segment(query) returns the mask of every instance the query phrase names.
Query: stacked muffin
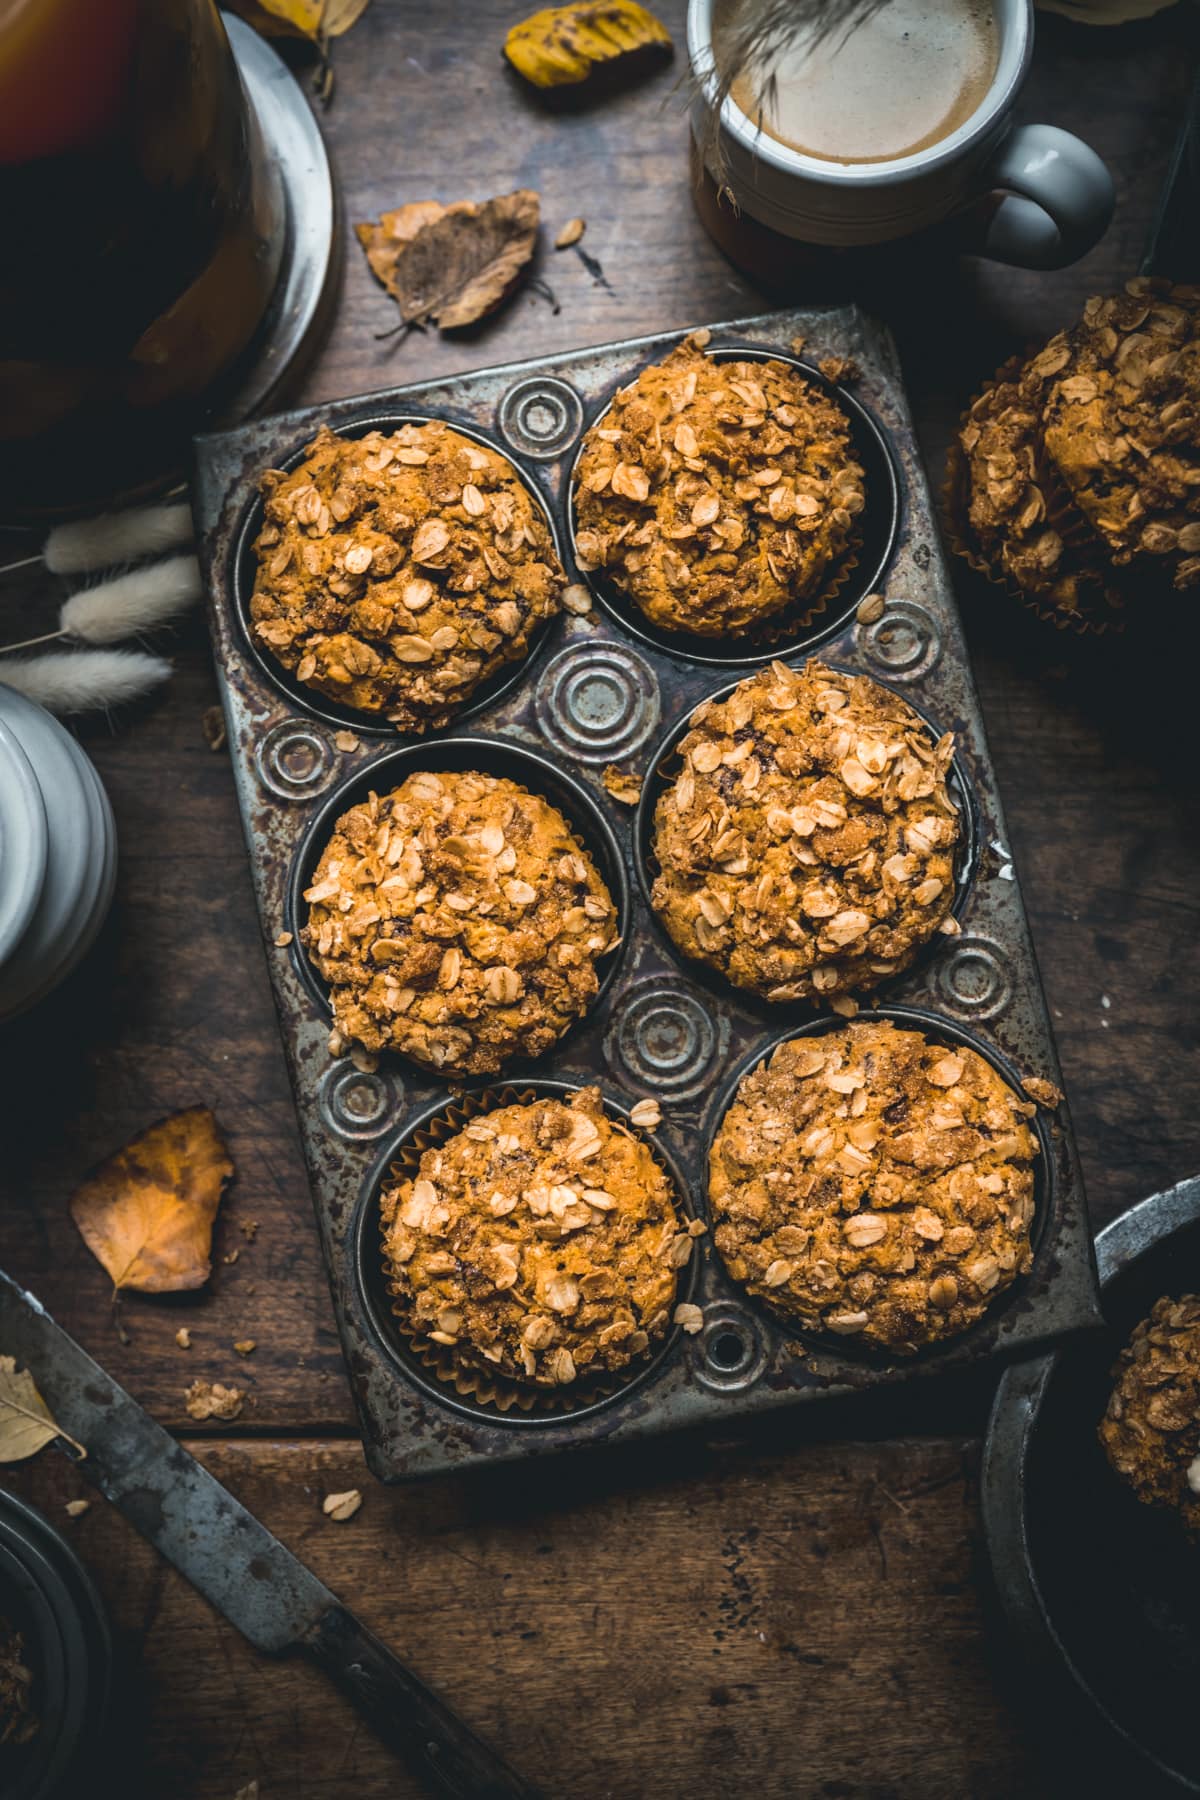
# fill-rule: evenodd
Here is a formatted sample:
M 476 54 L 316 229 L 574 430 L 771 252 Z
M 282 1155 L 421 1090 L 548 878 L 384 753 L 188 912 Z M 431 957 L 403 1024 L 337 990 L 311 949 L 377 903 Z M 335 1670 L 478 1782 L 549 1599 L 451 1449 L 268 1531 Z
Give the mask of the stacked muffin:
M 576 556 L 582 569 L 603 571 L 653 625 L 714 639 L 753 629 L 797 608 L 805 621 L 819 611 L 851 565 L 858 516 L 865 503 L 863 472 L 852 451 L 848 419 L 836 402 L 791 366 L 776 360 L 717 361 L 704 354 L 700 333 L 642 372 L 587 434 L 575 474 Z
M 1127 1482 L 1142 1503 L 1176 1510 L 1189 1534 L 1200 1539 L 1200 1295 L 1159 1298 L 1148 1317 L 1138 1323 L 1114 1370 L 1116 1381 L 1098 1435 L 1113 1470 Z
M 1092 630 L 1112 623 L 1130 598 L 1200 588 L 1200 289 L 1140 278 L 1114 296 L 1089 300 L 1082 318 L 1027 361 L 1007 364 L 973 404 L 963 422 L 950 461 L 947 504 L 952 540 L 969 561 L 1057 623 Z

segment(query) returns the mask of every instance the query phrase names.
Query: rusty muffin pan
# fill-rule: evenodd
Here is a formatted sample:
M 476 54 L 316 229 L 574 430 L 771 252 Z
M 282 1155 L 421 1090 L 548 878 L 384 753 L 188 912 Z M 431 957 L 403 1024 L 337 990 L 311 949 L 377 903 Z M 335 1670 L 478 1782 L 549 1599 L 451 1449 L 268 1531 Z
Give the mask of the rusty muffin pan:
M 622 386 L 686 335 L 682 330 L 307 408 L 198 440 L 194 495 L 228 735 L 266 947 L 338 1323 L 371 1470 L 388 1482 L 692 1426 L 729 1428 L 737 1416 L 901 1382 L 1033 1349 L 1098 1322 L 1097 1287 L 1083 1192 L 1066 1106 L 1040 1114 L 1033 1267 L 967 1332 L 906 1359 L 802 1332 L 728 1279 L 708 1234 L 697 1238 L 678 1290 L 702 1311 L 697 1333 L 677 1329 L 610 1387 L 507 1408 L 457 1390 L 425 1365 L 395 1326 L 380 1265 L 379 1196 L 391 1168 L 448 1109 L 597 1084 L 616 1113 L 656 1098 L 663 1120 L 649 1141 L 678 1186 L 683 1212 L 707 1219 L 707 1151 L 739 1077 L 784 1037 L 842 1023 L 806 1004 L 770 1005 L 681 958 L 648 909 L 651 807 L 691 711 L 774 656 L 796 663 L 813 654 L 889 686 L 956 744 L 951 784 L 968 829 L 956 872 L 959 936 L 942 936 L 875 996 L 880 1011 L 943 1041 L 972 1045 L 1012 1083 L 1027 1075 L 1058 1081 L 1056 1054 L 965 648 L 890 337 L 853 307 L 780 312 L 711 328 L 710 355 L 789 360 L 826 389 L 816 364 L 835 356 L 857 367 L 852 389 L 836 388 L 868 476 L 856 565 L 816 618 L 724 647 L 655 631 L 608 587 L 574 565 L 569 485 L 582 437 Z M 427 1069 L 388 1053 L 373 1067 L 330 1057 L 328 994 L 299 947 L 304 888 L 336 817 L 374 788 L 385 792 L 418 768 L 469 768 L 511 776 L 560 808 L 597 863 L 621 916 L 622 941 L 600 967 L 601 991 L 588 1012 L 547 1055 L 453 1091 Z M 261 472 L 294 464 L 322 423 L 347 434 L 435 417 L 506 454 L 545 512 L 568 575 L 595 599 L 590 614 L 565 613 L 540 632 L 523 664 L 502 671 L 445 730 L 416 738 L 305 690 L 251 643 L 247 628 Z M 615 801 L 601 777 L 609 764 L 644 779 L 640 812 Z M 881 616 L 859 605 L 872 592 L 888 597 Z

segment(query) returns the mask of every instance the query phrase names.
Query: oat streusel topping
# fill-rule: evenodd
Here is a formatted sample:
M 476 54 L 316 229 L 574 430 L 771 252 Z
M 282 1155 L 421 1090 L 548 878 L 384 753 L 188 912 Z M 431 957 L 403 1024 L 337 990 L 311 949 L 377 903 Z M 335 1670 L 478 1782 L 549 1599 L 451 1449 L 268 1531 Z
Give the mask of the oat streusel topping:
M 448 1074 L 492 1073 L 514 1056 L 534 1057 L 551 1046 L 589 1005 L 598 991 L 597 961 L 618 942 L 618 920 L 611 896 L 587 853 L 558 809 L 508 779 L 478 773 L 422 772 L 410 776 L 390 794 L 372 796 L 340 817 L 305 896 L 311 911 L 300 938 L 315 966 L 330 985 L 337 1049 L 352 1041 L 371 1051 L 391 1048 Z
M 692 1242 L 669 1180 L 645 1143 L 605 1111 L 599 1089 L 590 1087 L 571 1097 L 508 1105 L 476 1117 L 445 1142 L 422 1153 L 418 1173 L 388 1188 L 382 1196 L 386 1264 L 397 1309 L 412 1334 L 452 1348 L 458 1358 L 540 1386 L 563 1386 L 588 1375 L 620 1370 L 647 1350 L 668 1328 L 679 1272 L 688 1259 Z
M 1133 564 L 1169 576 L 1177 590 L 1200 586 L 1200 290 L 1143 278 L 1130 282 L 1123 294 L 1088 301 L 1082 322 L 1067 333 L 1068 360 L 1050 385 L 1044 420 L 1045 449 L 1082 514 L 1116 566 Z
M 1059 333 L 1027 362 L 1009 364 L 972 404 L 959 433 L 967 522 L 975 550 L 993 572 L 1009 577 L 1022 592 L 1065 614 L 1093 614 L 1118 607 L 1140 591 L 1130 576 L 1149 574 L 1184 590 L 1200 586 L 1200 290 L 1139 277 L 1117 295 L 1090 299 L 1079 323 Z
M 1200 1296 L 1184 1295 L 1177 1299 L 1159 1298 L 1147 1318 L 1140 1321 L 1114 1367 L 1115 1387 L 1097 1432 L 1113 1470 L 1128 1482 L 1141 1502 L 1178 1510 L 1190 1534 L 1200 1536 Z
M 350 440 L 323 428 L 291 475 L 269 470 L 262 478 L 265 521 L 254 545 L 259 565 L 250 606 L 254 635 L 300 682 L 352 708 L 381 714 L 406 732 L 443 726 L 498 669 L 525 656 L 535 627 L 558 610 L 565 581 L 544 518 L 508 460 L 436 421 Z
M 902 1354 L 965 1330 L 1030 1263 L 1036 1139 L 1025 1122 L 1036 1107 L 1018 1098 L 988 1063 L 970 1049 L 945 1047 L 887 1022 L 870 1020 L 819 1036 L 791 1039 L 745 1077 L 716 1137 L 710 1158 L 709 1193 L 715 1224 L 714 1241 L 732 1277 L 810 1329 L 852 1336 Z
M 681 771 L 656 806 L 653 845 L 659 868 L 651 896 L 656 911 L 683 954 L 709 964 L 737 985 L 778 1001 L 824 997 L 873 986 L 904 967 L 946 919 L 954 898 L 954 857 L 962 826 L 945 784 L 954 746 L 949 733 L 936 743 L 922 720 L 900 698 L 864 677 L 843 675 L 813 660 L 797 671 L 777 661 L 741 683 L 722 701 L 706 701 L 694 712 L 680 750 Z
M 821 601 L 854 541 L 855 519 L 864 506 L 863 472 L 852 452 L 847 418 L 835 402 L 788 365 L 777 361 L 715 362 L 688 340 L 622 390 L 586 439 L 576 474 L 576 555 L 582 569 L 604 569 L 654 624 L 706 636 L 726 636 L 776 615 L 797 600 Z

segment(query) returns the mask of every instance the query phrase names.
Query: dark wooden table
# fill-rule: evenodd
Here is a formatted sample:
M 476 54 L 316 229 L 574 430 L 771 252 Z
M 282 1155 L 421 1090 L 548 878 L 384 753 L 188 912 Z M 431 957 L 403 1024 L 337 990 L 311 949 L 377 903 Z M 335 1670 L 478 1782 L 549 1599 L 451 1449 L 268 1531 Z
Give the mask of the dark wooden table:
M 263 959 L 228 763 L 205 745 L 201 717 L 217 696 L 200 621 L 175 638 L 176 679 L 153 706 L 81 732 L 113 796 L 122 854 L 117 906 L 96 953 L 56 999 L 0 1038 L 4 1202 L 0 1257 L 105 1364 L 516 1764 L 554 1796 L 1003 1796 L 1069 1793 L 1015 1695 L 1000 1634 L 988 1624 L 975 1484 L 986 1387 L 775 1423 L 749 1447 L 672 1441 L 628 1455 L 401 1491 L 379 1489 L 364 1470 L 336 1341 Z M 621 95 L 565 113 L 538 103 L 499 59 L 513 0 L 378 0 L 337 50 L 338 92 L 324 122 L 346 203 L 347 275 L 332 331 L 301 392 L 308 401 L 632 333 L 760 311 L 767 299 L 724 261 L 699 228 L 689 196 L 679 65 Z M 1200 1166 L 1196 642 L 1177 621 L 1124 642 L 1084 642 L 1040 627 L 963 576 L 959 591 L 1065 1070 L 1096 1224 Z M 415 1794 L 411 1780 L 315 1674 L 257 1657 L 103 1502 L 69 1525 L 63 1504 L 87 1486 L 51 1451 L 8 1478 L 69 1530 L 110 1603 L 119 1641 L 125 1711 L 112 1790 L 149 1800 L 217 1800 L 257 1777 L 263 1798 Z M 1073 127 L 1101 149 L 1117 177 L 1118 214 L 1106 241 L 1075 269 L 1039 276 L 899 251 L 867 298 L 896 328 L 929 461 L 936 472 L 956 412 L 1001 358 L 1049 332 L 1136 269 L 1195 61 L 1190 15 L 1181 8 L 1135 27 L 1089 31 L 1046 16 L 1021 114 Z M 407 199 L 483 197 L 524 184 L 541 190 L 546 239 L 577 214 L 609 285 L 597 286 L 574 254 L 541 253 L 562 310 L 526 292 L 474 334 L 377 344 L 392 315 L 350 238 L 350 222 Z M 66 1197 L 87 1167 L 155 1117 L 192 1102 L 214 1106 L 237 1159 L 208 1292 L 174 1301 L 129 1300 L 124 1345 L 112 1325 L 107 1282 L 69 1222 Z M 240 1382 L 252 1395 L 242 1422 L 198 1439 L 182 1401 L 194 1377 Z M 6 636 L 48 619 L 55 588 L 3 588 Z M 349 1524 L 322 1518 L 322 1494 L 360 1484 L 366 1501 Z M 683 0 L 659 6 L 682 44 Z M 259 1348 L 244 1362 L 231 1345 L 250 1336 Z

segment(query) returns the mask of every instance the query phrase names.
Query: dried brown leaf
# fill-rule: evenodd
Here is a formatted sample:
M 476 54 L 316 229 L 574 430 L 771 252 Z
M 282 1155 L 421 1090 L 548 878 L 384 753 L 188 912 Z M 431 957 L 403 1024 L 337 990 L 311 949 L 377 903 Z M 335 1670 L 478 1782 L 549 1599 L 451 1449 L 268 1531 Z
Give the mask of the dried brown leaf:
M 496 309 L 511 291 L 534 253 L 539 221 L 539 197 L 536 191 L 524 189 L 480 203 L 461 201 L 446 206 L 434 201 L 414 202 L 382 215 L 378 224 L 363 222 L 354 227 L 374 275 L 397 301 L 404 325 L 421 326 L 432 319 L 442 330 L 468 326 Z
M 16 1463 L 31 1457 L 56 1437 L 61 1437 L 83 1457 L 87 1454 L 82 1445 L 61 1430 L 53 1418 L 30 1373 L 19 1369 L 11 1356 L 0 1356 L 0 1464 Z
M 235 1171 L 209 1108 L 191 1108 L 167 1118 L 132 1139 L 80 1186 L 70 1201 L 70 1212 L 88 1247 L 110 1274 L 116 1290 L 131 1288 L 146 1292 L 170 1292 L 200 1287 L 210 1275 L 212 1231 L 224 1183 Z

